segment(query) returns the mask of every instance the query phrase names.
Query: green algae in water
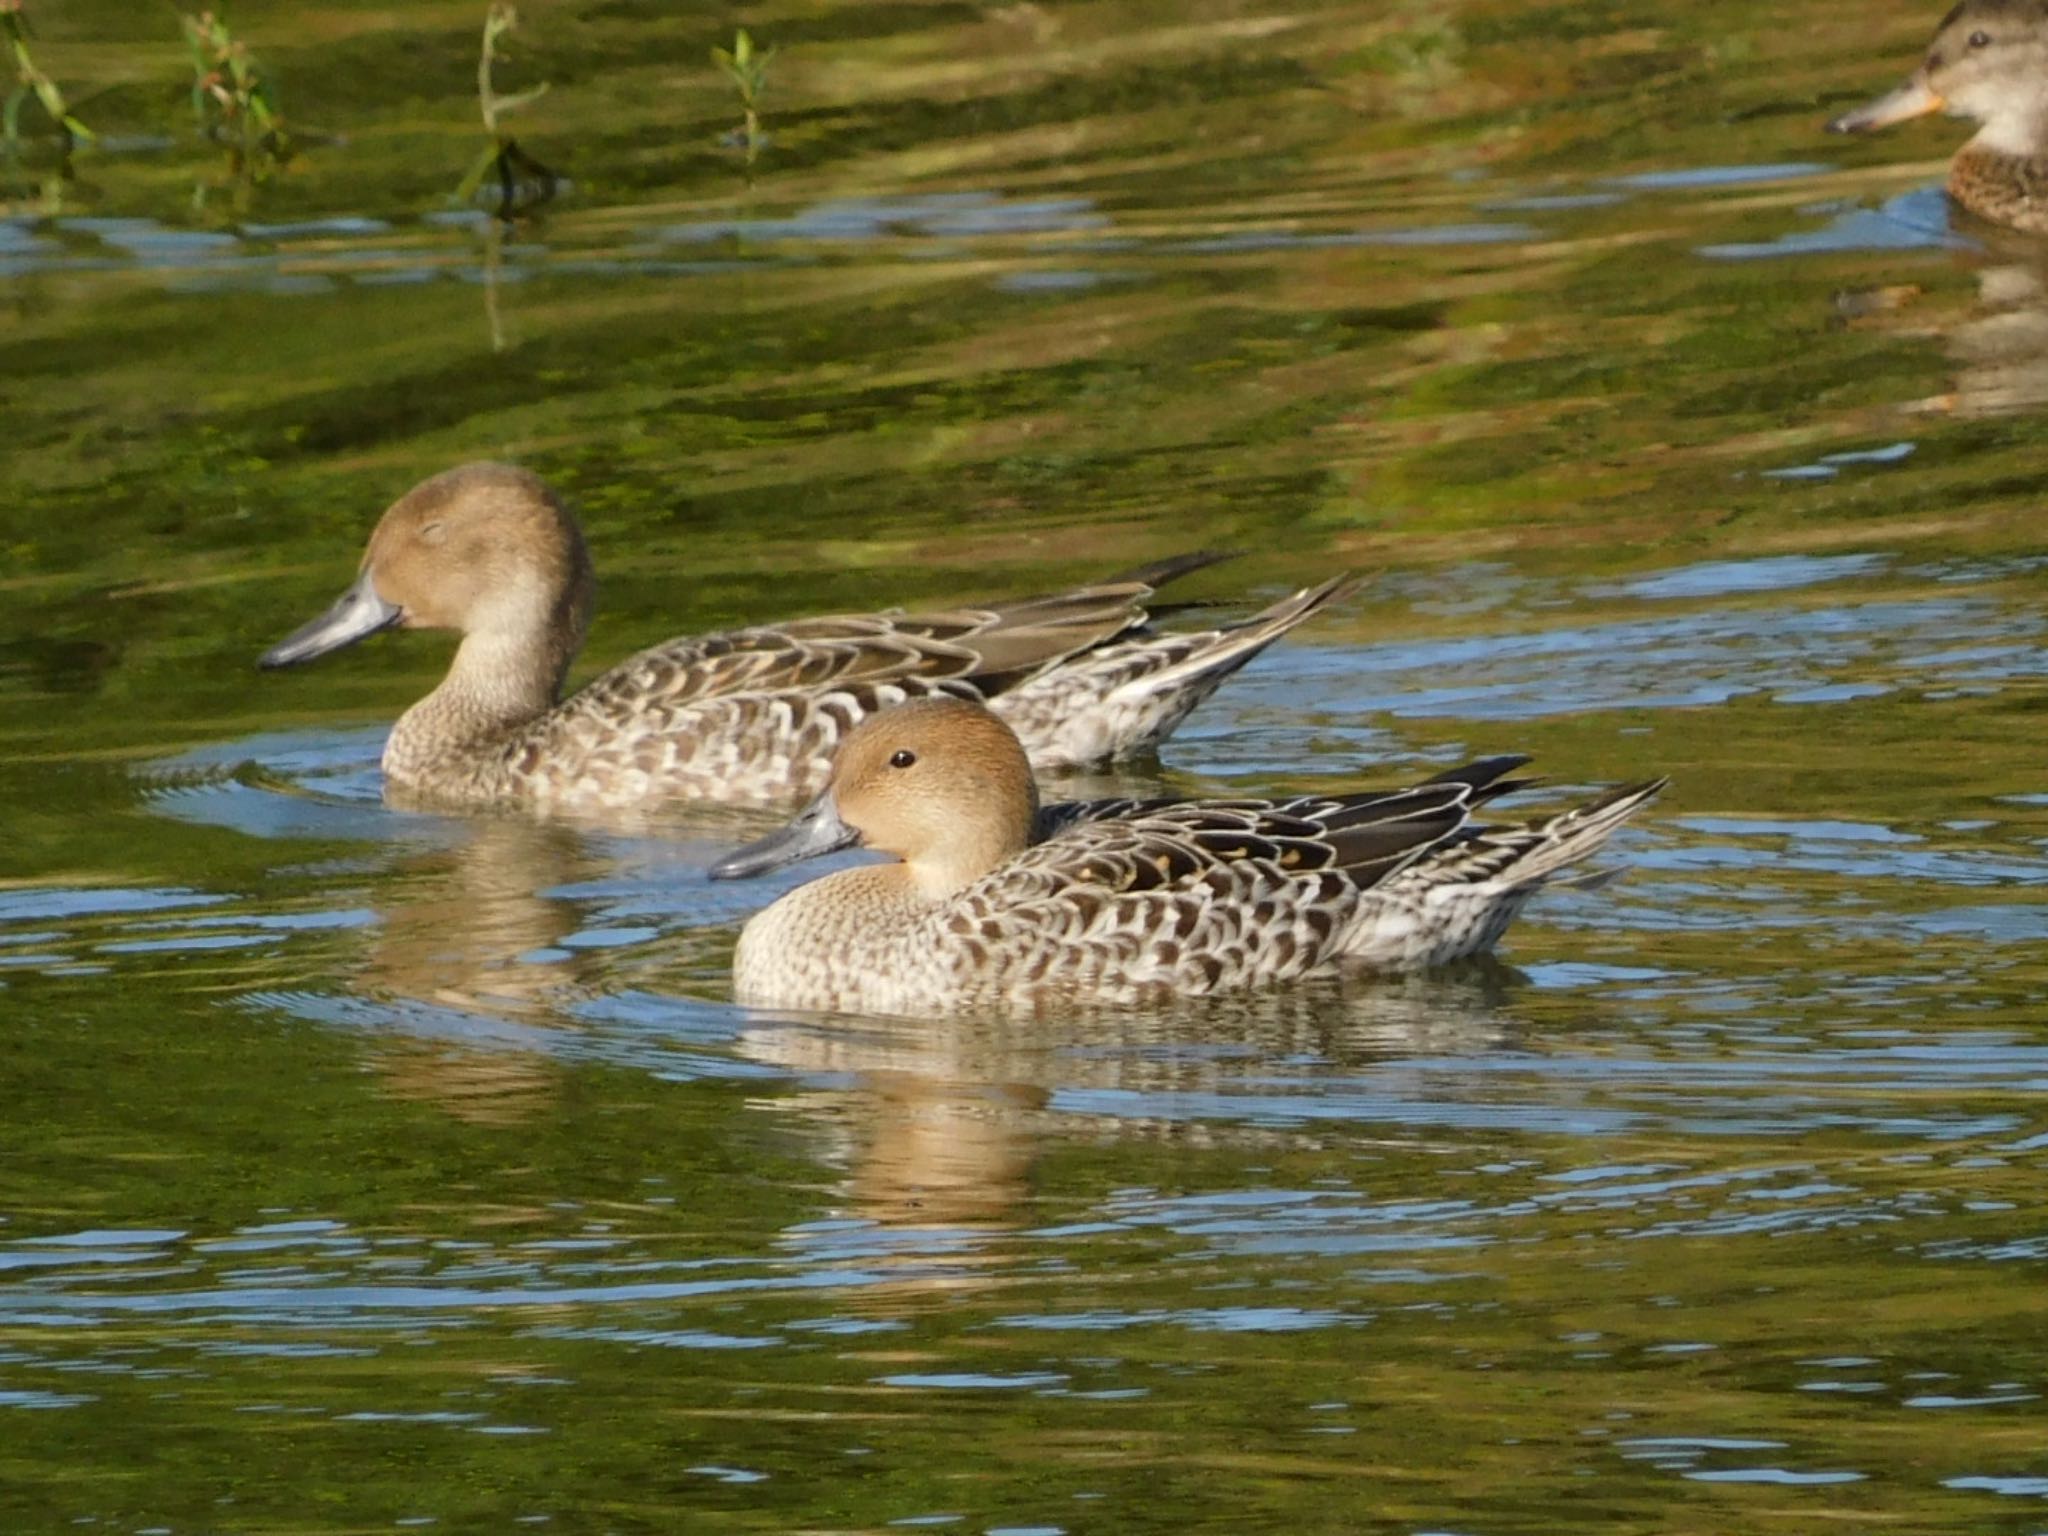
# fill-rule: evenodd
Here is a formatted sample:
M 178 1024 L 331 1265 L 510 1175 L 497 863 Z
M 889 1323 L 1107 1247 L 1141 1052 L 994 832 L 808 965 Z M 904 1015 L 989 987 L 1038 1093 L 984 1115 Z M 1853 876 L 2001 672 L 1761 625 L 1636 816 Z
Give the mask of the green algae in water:
M 1932 184 L 1945 130 L 1868 145 L 1820 141 L 1826 111 L 1896 74 L 1925 34 L 1921 8 L 1823 6 L 1792 29 L 1761 7 L 1421 10 L 796 5 L 746 18 L 776 48 L 771 146 L 750 190 L 730 146 L 729 18 L 630 2 L 530 16 L 511 90 L 552 82 L 520 129 L 575 190 L 495 245 L 446 199 L 476 151 L 476 5 L 377 19 L 351 6 L 239 5 L 232 16 L 311 133 L 243 213 L 189 199 L 218 156 L 188 130 L 176 30 L 85 0 L 39 14 L 38 59 L 93 115 L 63 216 L 0 222 L 7 497 L 0 505 L 0 1098 L 0 1412 L 9 1528 L 450 1528 L 869 1530 L 958 1516 L 948 1529 L 1737 1532 L 1840 1520 L 2020 1532 L 2038 1523 L 2041 970 L 2039 359 L 2025 344 L 2041 283 L 2028 251 L 1953 242 Z M 481 455 L 531 463 L 581 507 L 605 585 L 586 669 L 674 632 L 785 614 L 1039 590 L 1194 546 L 1246 551 L 1190 586 L 1223 601 L 1359 566 L 1366 597 L 1239 678 L 1125 792 L 1301 788 L 1432 771 L 1460 753 L 1528 749 L 1560 787 L 1673 772 L 1671 798 L 1621 849 L 1629 880 L 1532 906 L 1497 968 L 1392 987 L 1153 1017 L 925 1026 L 747 1018 L 723 1002 L 731 937 L 758 893 L 703 886 L 701 865 L 758 824 L 688 817 L 640 831 L 404 817 L 377 804 L 377 729 L 439 675 L 445 640 L 392 635 L 301 676 L 256 679 L 252 658 L 345 580 L 378 509 L 423 474 Z

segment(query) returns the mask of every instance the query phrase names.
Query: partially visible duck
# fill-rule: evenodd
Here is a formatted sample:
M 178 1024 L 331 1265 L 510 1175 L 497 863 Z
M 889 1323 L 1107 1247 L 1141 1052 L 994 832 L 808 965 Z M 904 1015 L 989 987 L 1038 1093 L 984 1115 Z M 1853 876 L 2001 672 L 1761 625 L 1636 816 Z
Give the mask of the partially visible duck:
M 1638 783 L 1541 822 L 1495 828 L 1472 824 L 1476 807 L 1520 785 L 1507 776 L 1526 758 L 1492 758 L 1397 791 L 1261 800 L 1098 802 L 1040 807 L 1023 747 L 1003 720 L 975 703 L 933 698 L 884 711 L 858 725 L 839 752 L 826 791 L 782 831 L 733 853 L 711 871 L 715 879 L 751 875 L 837 848 L 863 845 L 898 860 L 832 873 L 782 896 L 744 926 L 733 965 L 736 997 L 752 1006 L 915 1014 L 1060 997 L 1126 1003 L 1242 989 L 1348 970 L 1406 973 L 1487 950 L 1538 887 L 1592 853 L 1665 782 Z
M 595 597 L 591 565 L 576 521 L 538 476 L 505 464 L 472 463 L 417 485 L 387 510 L 371 536 L 357 579 L 328 610 L 267 651 L 259 664 L 270 669 L 308 661 L 388 627 L 457 629 L 463 637 L 445 680 L 397 721 L 382 755 L 387 788 L 408 799 L 453 804 L 521 803 L 542 810 L 624 809 L 669 800 L 788 802 L 817 793 L 841 738 L 875 709 L 931 694 L 986 702 L 1009 718 L 1040 770 L 1088 766 L 1146 753 L 1244 662 L 1351 587 L 1342 577 L 1298 592 L 1231 628 L 1154 635 L 1143 605 L 1157 584 L 1217 558 L 1190 555 L 1069 593 L 979 608 L 810 618 L 668 641 L 627 659 L 563 701 L 562 681 L 583 640 Z
M 1965 209 L 1988 220 L 2033 233 L 2048 233 L 2048 5 L 2038 0 L 1964 0 L 1945 16 L 1919 69 L 1895 90 L 1829 123 L 1832 132 L 1862 132 L 1937 111 L 1978 122 L 1979 131 L 1954 157 L 1946 182 L 1949 195 Z

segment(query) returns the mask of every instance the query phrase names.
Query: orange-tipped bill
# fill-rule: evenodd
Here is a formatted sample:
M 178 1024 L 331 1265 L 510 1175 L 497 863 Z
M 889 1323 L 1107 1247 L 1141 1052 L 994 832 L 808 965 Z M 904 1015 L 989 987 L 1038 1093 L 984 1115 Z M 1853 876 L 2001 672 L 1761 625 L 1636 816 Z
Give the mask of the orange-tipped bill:
M 1889 93 L 1859 108 L 1839 116 L 1828 124 L 1829 132 L 1856 133 L 1884 128 L 1905 120 L 1946 110 L 1946 100 L 1916 75 Z

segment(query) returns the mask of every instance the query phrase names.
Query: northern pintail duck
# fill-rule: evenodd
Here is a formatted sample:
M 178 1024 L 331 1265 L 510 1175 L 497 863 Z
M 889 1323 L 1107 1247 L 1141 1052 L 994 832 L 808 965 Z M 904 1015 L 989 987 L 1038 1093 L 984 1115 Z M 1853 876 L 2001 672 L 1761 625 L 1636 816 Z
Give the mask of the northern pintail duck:
M 2048 6 L 2037 0 L 1965 0 L 1945 16 L 1919 69 L 1895 90 L 1829 124 L 1834 132 L 1861 132 L 1937 111 L 1978 122 L 1979 130 L 1953 159 L 1946 183 L 1949 194 L 1962 207 L 1986 219 L 2031 233 L 2048 233 Z
M 522 803 L 544 810 L 614 810 L 666 800 L 793 801 L 817 793 L 840 738 L 875 709 L 932 694 L 987 702 L 1014 726 L 1039 770 L 1088 766 L 1148 752 L 1233 671 L 1352 585 L 1342 577 L 1298 592 L 1231 628 L 1152 634 L 1143 604 L 1159 583 L 1219 557 L 1190 555 L 1060 595 L 963 610 L 819 617 L 671 640 L 633 656 L 562 701 L 562 680 L 584 637 L 595 595 L 591 565 L 576 521 L 536 475 L 503 464 L 473 463 L 429 478 L 388 508 L 372 534 L 357 579 L 327 611 L 264 653 L 260 665 L 280 668 L 322 655 L 390 626 L 456 629 L 463 637 L 445 680 L 397 721 L 381 757 L 388 788 L 406 798 L 452 804 Z
M 925 1015 L 973 1005 L 1022 1005 L 1050 995 L 1122 1003 L 1240 989 L 1348 970 L 1406 972 L 1446 963 L 1490 948 L 1535 889 L 1598 848 L 1664 781 L 1633 785 L 1541 822 L 1496 828 L 1472 825 L 1474 808 L 1520 785 L 1508 776 L 1526 758 L 1490 758 L 1402 790 L 1268 800 L 1102 801 L 1040 807 L 1024 752 L 1009 726 L 983 707 L 952 700 L 925 700 L 881 713 L 859 725 L 839 752 L 826 791 L 783 830 L 730 855 L 711 871 L 715 879 L 749 875 L 855 844 L 896 856 L 897 861 L 832 873 L 782 896 L 744 926 L 733 967 L 737 999 L 758 1006 Z

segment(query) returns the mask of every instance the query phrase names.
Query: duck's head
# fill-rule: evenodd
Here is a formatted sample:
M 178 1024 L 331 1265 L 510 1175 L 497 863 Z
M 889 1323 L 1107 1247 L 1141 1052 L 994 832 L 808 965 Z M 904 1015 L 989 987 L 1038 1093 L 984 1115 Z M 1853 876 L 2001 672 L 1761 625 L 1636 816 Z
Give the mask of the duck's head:
M 594 596 L 594 580 L 581 534 L 568 512 L 537 476 L 510 465 L 475 462 L 441 473 L 415 486 L 385 512 L 370 538 L 358 577 L 327 610 L 264 653 L 259 664 L 269 669 L 311 660 L 390 626 L 458 630 L 466 636 L 543 653 L 563 670 L 583 639 Z
M 1039 802 L 1024 749 L 1009 726 L 981 705 L 934 697 L 880 712 L 857 725 L 836 754 L 827 789 L 784 829 L 732 853 L 710 870 L 713 878 L 747 877 L 843 848 L 859 846 L 896 856 L 919 893 L 935 901 L 962 888 L 1029 844 Z
M 1977 143 L 1988 149 L 2022 155 L 2040 154 L 2048 145 L 2048 4 L 2042 0 L 1964 0 L 1945 16 L 1919 69 L 1895 90 L 1829 123 L 1831 132 L 1859 132 L 1882 128 L 1913 117 L 1939 112 L 1981 123 Z

